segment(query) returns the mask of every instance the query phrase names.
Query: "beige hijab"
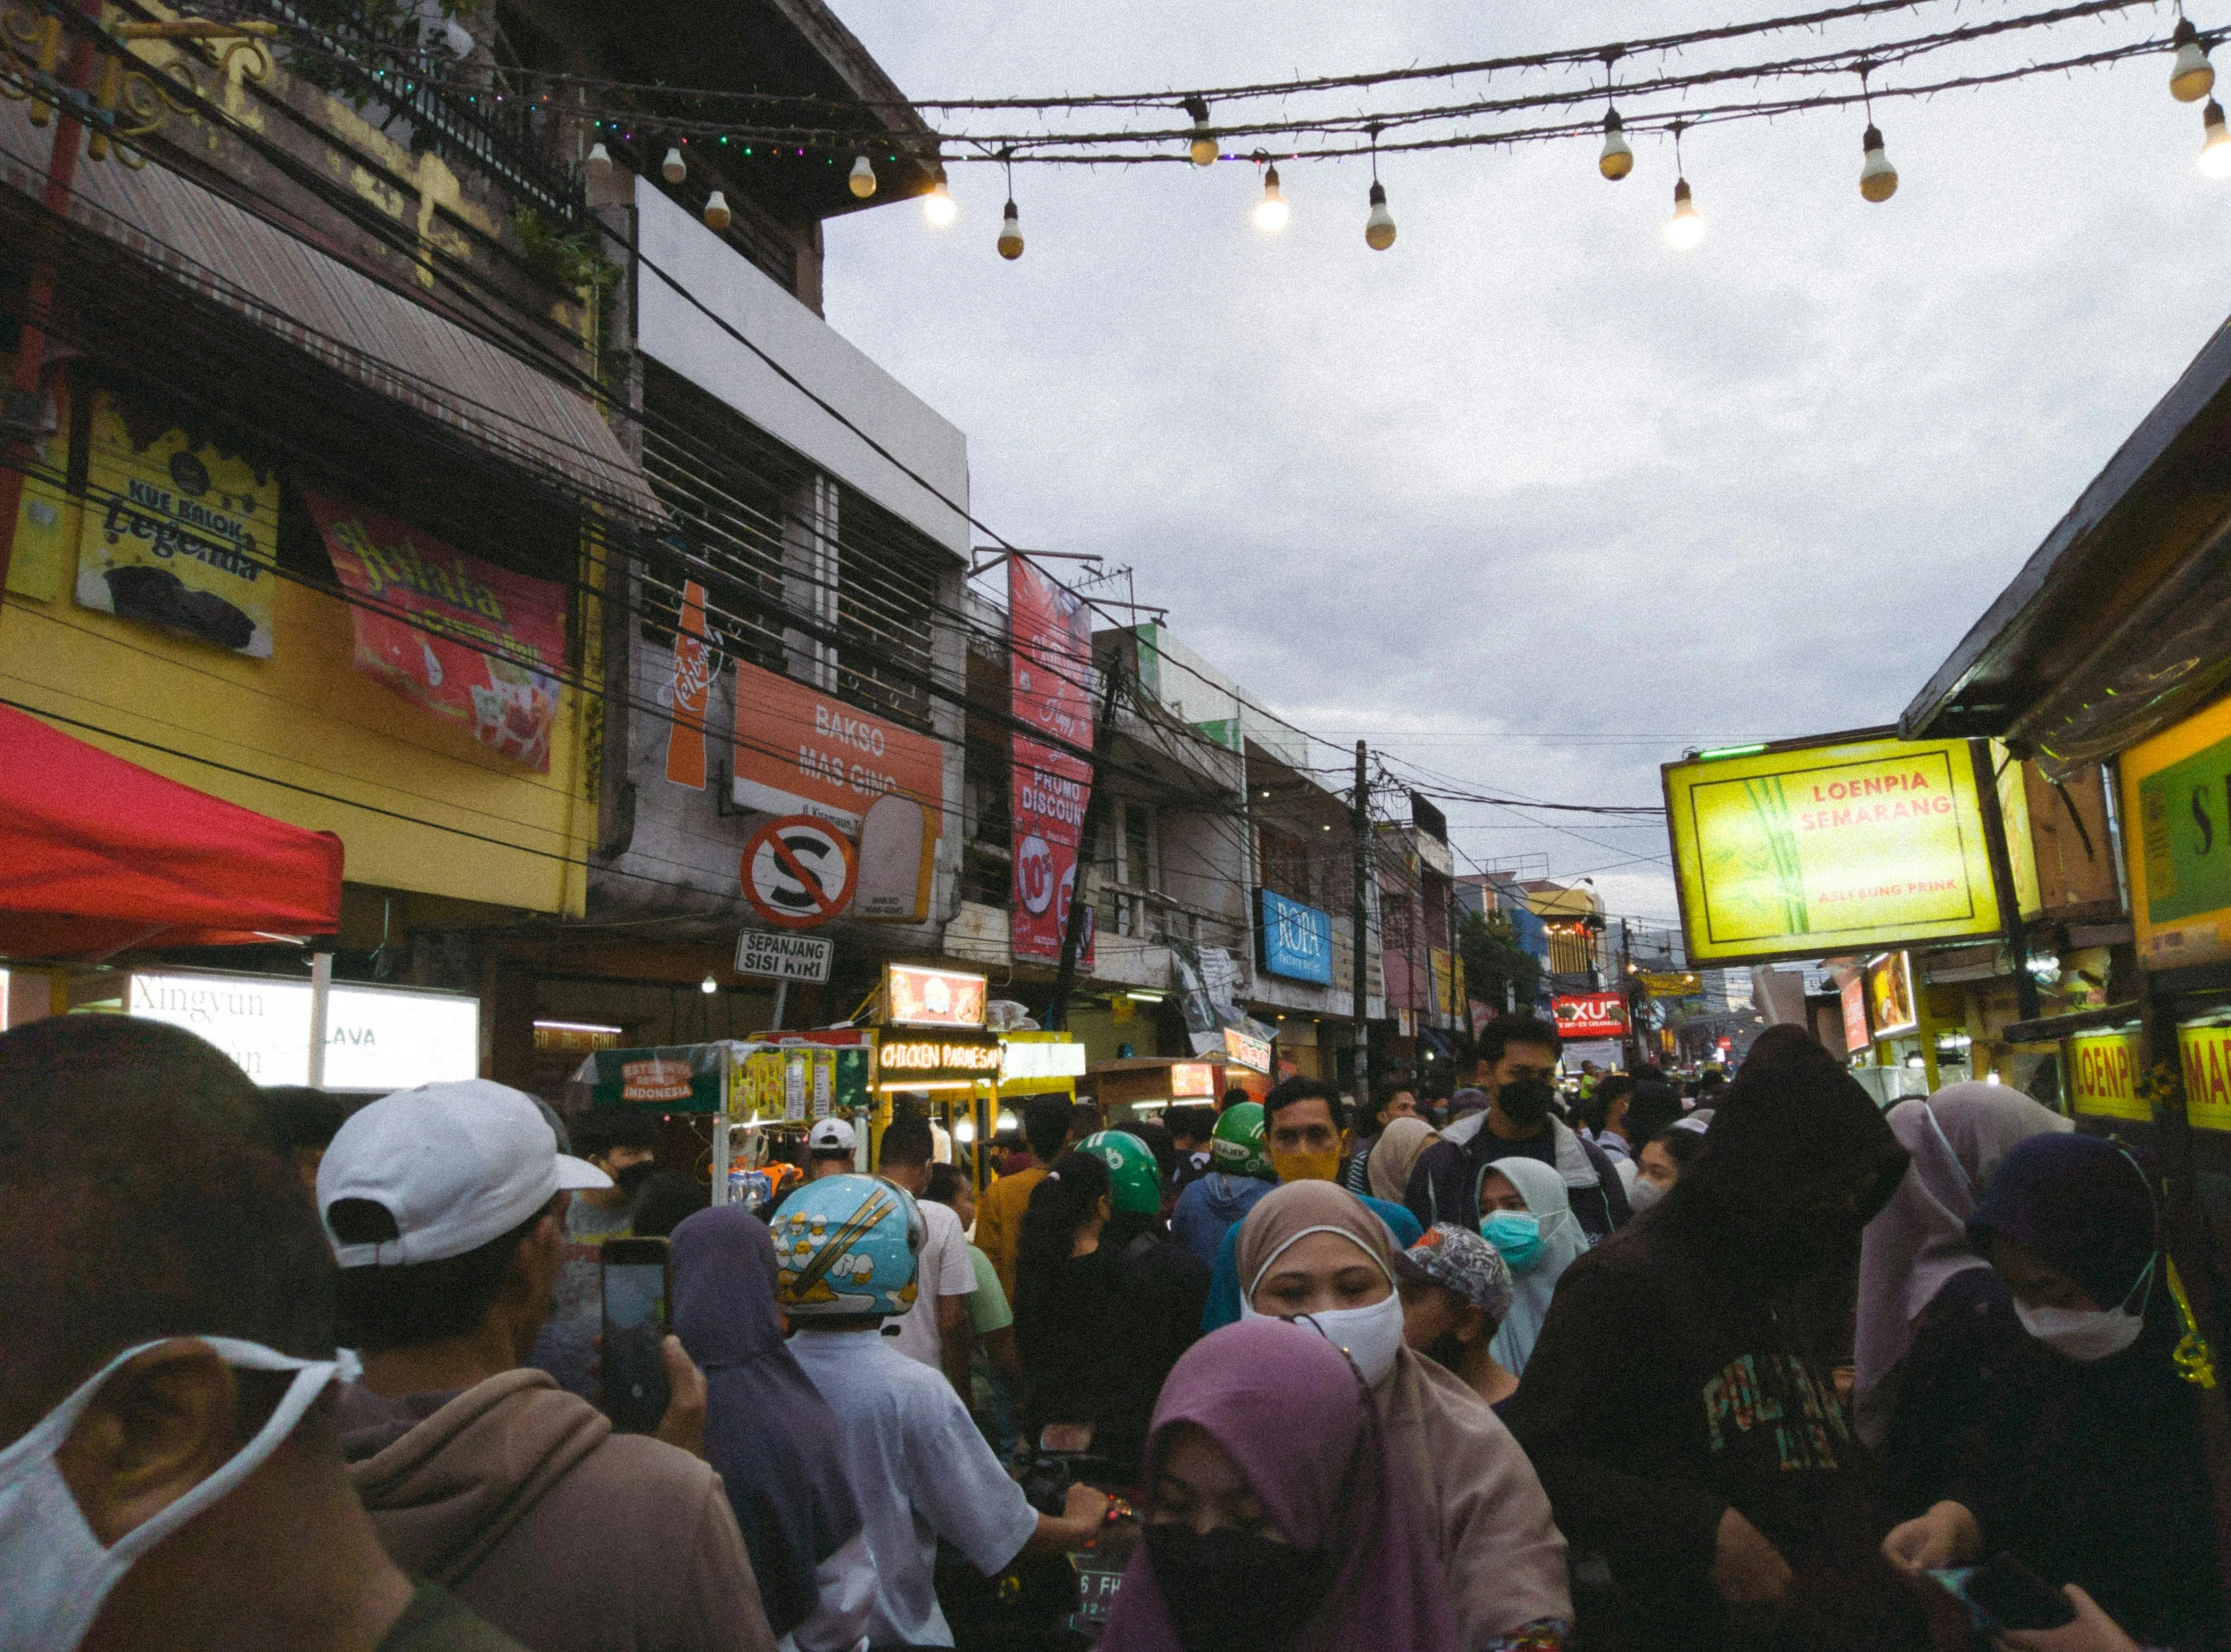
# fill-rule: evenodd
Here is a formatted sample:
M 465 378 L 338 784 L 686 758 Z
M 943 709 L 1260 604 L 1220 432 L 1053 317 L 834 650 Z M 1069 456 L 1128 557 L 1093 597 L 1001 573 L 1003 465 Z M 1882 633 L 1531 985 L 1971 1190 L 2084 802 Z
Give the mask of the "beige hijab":
M 1391 1120 L 1372 1147 L 1366 1162 L 1371 1195 L 1398 1204 L 1403 1204 L 1408 1180 L 1417 1158 L 1430 1143 L 1439 1138 L 1437 1132 L 1423 1120 L 1403 1115 Z
M 1434 1540 L 1450 1603 L 1465 1645 L 1484 1645 L 1541 1619 L 1571 1620 L 1565 1544 L 1531 1463 L 1498 1417 L 1461 1379 L 1404 1347 L 1388 1376 L 1375 1386 L 1393 1464 L 1420 1505 Z M 1261 1274 L 1291 1244 L 1310 1232 L 1331 1231 L 1348 1238 L 1393 1278 L 1392 1248 L 1385 1225 L 1351 1193 L 1331 1182 L 1284 1184 L 1256 1204 L 1242 1223 L 1235 1256 L 1241 1288 L 1248 1295 Z

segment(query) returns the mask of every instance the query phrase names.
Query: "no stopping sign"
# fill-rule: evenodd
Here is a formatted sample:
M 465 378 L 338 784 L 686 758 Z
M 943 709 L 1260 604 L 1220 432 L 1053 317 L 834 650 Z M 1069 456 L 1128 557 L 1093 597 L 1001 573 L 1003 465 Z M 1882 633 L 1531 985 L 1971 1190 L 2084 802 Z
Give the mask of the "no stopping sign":
M 743 849 L 740 872 L 742 888 L 754 908 L 770 923 L 796 930 L 818 926 L 839 915 L 852 900 L 858 865 L 852 843 L 827 823 L 813 816 L 797 815 L 775 819 L 756 831 Z

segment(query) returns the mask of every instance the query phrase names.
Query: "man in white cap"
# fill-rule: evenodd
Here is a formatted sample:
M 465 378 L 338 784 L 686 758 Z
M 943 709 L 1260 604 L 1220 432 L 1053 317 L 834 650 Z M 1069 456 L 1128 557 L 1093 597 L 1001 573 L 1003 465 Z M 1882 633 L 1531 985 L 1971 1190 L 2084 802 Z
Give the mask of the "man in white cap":
M 406 1571 L 441 1582 L 483 1617 L 538 1652 L 726 1646 L 760 1652 L 773 1644 L 740 1533 L 718 1476 L 688 1452 L 654 1437 L 615 1434 L 604 1415 L 524 1362 L 547 1309 L 562 1253 L 564 1207 L 571 1190 L 607 1186 L 603 1171 L 563 1154 L 530 1096 L 489 1081 L 434 1084 L 388 1096 L 356 1112 L 335 1137 L 318 1170 L 318 1203 L 339 1264 L 340 1340 L 360 1350 L 366 1376 L 341 1402 L 342 1447 L 380 1540 Z M 703 1380 L 671 1337 L 665 1345 L 677 1403 L 702 1431 Z

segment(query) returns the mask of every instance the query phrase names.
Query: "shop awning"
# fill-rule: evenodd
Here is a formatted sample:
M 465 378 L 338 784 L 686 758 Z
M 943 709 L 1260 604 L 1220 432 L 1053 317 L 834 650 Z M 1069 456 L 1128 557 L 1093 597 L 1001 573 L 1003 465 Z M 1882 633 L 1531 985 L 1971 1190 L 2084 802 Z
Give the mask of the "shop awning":
M 329 935 L 338 928 L 344 848 L 338 837 L 294 827 L 174 782 L 59 731 L 36 718 L 0 705 L 0 955 L 41 958 L 97 957 L 134 947 L 245 944 L 282 937 Z

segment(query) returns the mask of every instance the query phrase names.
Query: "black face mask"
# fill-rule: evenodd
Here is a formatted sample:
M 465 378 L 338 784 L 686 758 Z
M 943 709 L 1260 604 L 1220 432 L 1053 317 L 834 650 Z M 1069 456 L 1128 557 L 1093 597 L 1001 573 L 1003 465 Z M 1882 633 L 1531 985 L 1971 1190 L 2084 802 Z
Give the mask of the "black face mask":
M 614 1174 L 613 1181 L 618 1190 L 631 1199 L 658 1168 L 655 1160 L 644 1160 L 629 1165 Z
M 1543 1124 L 1550 1116 L 1554 1092 L 1547 1080 L 1531 1077 L 1511 1081 L 1500 1088 L 1495 1098 L 1497 1107 L 1510 1122 L 1523 1128 L 1532 1128 Z
M 1296 1641 L 1329 1590 L 1330 1580 L 1323 1551 L 1298 1549 L 1229 1527 L 1202 1534 L 1183 1522 L 1147 1525 L 1143 1539 L 1178 1642 L 1184 1652 L 1282 1652 Z

